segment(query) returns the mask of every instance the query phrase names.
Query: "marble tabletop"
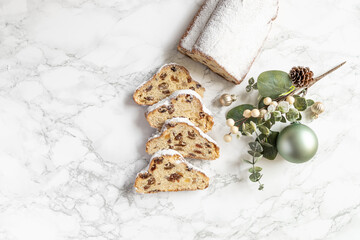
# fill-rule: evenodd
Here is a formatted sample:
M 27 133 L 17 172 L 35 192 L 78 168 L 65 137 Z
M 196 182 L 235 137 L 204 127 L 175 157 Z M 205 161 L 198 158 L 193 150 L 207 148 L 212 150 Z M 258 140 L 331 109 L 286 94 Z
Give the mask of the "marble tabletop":
M 233 239 L 246 240 L 271 239 L 302 240 L 339 239 L 354 240 L 360 237 L 360 159 L 357 155 L 360 144 L 359 108 L 360 96 L 360 2 L 356 0 L 337 1 L 333 0 L 310 1 L 280 0 L 279 14 L 266 43 L 248 75 L 256 78 L 262 71 L 274 69 L 288 70 L 295 65 L 309 66 L 318 75 L 346 59 L 345 65 L 312 87 L 307 96 L 325 104 L 327 111 L 314 121 L 304 121 L 317 133 L 320 143 L 319 151 L 313 160 L 301 165 L 291 164 L 279 157 L 273 161 L 263 160 L 258 164 L 263 167 L 265 189 L 261 192 L 248 178 L 248 165 L 240 160 L 246 156 L 248 138 L 244 137 L 226 144 L 221 137 L 228 131 L 223 118 L 230 107 L 219 107 L 218 98 L 221 93 L 235 93 L 239 99 L 232 106 L 244 103 L 255 103 L 257 96 L 245 92 L 245 83 L 236 86 L 224 80 L 202 65 L 177 52 L 176 44 L 203 0 L 64 0 L 33 1 L 19 0 L 0 0 L 0 240 L 46 240 L 81 239 L 98 240 L 133 239 Z M 149 157 L 145 152 L 145 143 L 154 130 L 149 127 L 144 117 L 145 108 L 134 104 L 132 94 L 137 85 L 147 80 L 163 63 L 176 62 L 188 68 L 194 78 L 206 87 L 204 102 L 215 115 L 215 125 L 210 134 L 221 146 L 221 157 L 215 161 L 190 161 L 195 165 L 205 170 L 211 178 L 210 187 L 204 191 L 165 193 L 143 195 L 135 193 L 133 184 L 136 173 L 147 165 Z

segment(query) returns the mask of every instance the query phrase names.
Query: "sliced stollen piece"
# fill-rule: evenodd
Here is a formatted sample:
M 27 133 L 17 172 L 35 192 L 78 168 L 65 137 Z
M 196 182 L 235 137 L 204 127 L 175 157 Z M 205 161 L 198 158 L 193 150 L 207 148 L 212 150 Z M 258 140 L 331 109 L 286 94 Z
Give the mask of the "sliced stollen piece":
M 150 160 L 147 170 L 144 170 L 137 174 L 134 186 L 138 193 L 149 193 L 173 191 L 201 190 L 207 188 L 209 184 L 209 179 L 206 174 L 196 168 L 189 163 L 185 161 L 181 154 L 173 150 L 162 150 L 154 154 Z
M 245 78 L 252 64 L 259 53 L 265 40 L 271 28 L 272 22 L 276 18 L 278 10 L 278 0 L 220 0 L 193 47 L 191 57 L 207 66 L 212 70 L 228 80 L 238 84 Z
M 190 90 L 180 90 L 173 93 L 173 94 L 159 102 L 149 107 L 146 113 L 146 118 L 152 128 L 161 128 L 166 120 L 176 117 L 183 117 L 187 118 L 203 131 L 205 132 L 210 131 L 214 123 L 212 115 L 210 111 L 203 105 L 200 95 L 194 91 Z
M 186 54 L 190 56 L 192 51 L 193 46 L 198 38 L 205 25 L 210 17 L 216 6 L 219 0 L 205 0 L 185 32 L 180 40 L 180 41 L 178 45 L 178 50 L 184 54 Z
M 216 160 L 219 156 L 219 148 L 216 142 L 212 138 L 207 135 L 186 118 L 171 118 L 173 119 L 166 120 L 160 132 L 156 134 L 147 141 L 146 148 L 146 153 L 153 154 L 158 151 L 164 149 L 173 149 L 179 152 L 183 157 L 188 158 L 200 159 L 209 160 Z
M 133 95 L 133 98 L 136 103 L 142 105 L 152 105 L 158 102 L 168 96 L 172 94 L 174 91 L 184 89 L 190 89 L 196 91 L 199 95 L 203 96 L 205 89 L 198 82 L 193 80 L 188 70 L 184 67 L 180 65 L 174 63 L 170 63 L 163 66 L 159 69 L 157 73 L 153 75 L 151 79 L 145 82 L 136 89 Z

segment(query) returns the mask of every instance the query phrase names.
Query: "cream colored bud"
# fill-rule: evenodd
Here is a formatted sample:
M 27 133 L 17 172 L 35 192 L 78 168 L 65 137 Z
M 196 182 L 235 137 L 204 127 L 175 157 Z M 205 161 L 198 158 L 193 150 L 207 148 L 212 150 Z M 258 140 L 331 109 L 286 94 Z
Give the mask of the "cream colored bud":
M 257 109 L 253 109 L 251 112 L 251 116 L 255 118 L 259 117 L 260 115 L 260 111 Z
M 231 119 L 227 119 L 226 122 L 227 126 L 231 127 L 234 126 L 235 122 L 234 120 L 230 118 Z
M 287 96 L 286 101 L 290 104 L 294 104 L 295 100 L 296 99 L 292 96 Z
M 225 136 L 224 134 L 224 141 L 227 142 L 231 142 L 232 140 L 232 136 L 230 134 L 226 134 Z
M 230 132 L 234 134 L 237 134 L 239 132 L 239 128 L 237 126 L 233 126 L 230 128 Z
M 267 98 L 264 98 L 263 102 L 265 105 L 269 105 L 272 101 L 273 100 L 269 97 L 265 97 Z
M 246 118 L 250 118 L 251 116 L 251 110 L 247 109 L 243 112 L 243 116 Z
M 275 101 L 273 101 L 269 104 L 274 106 L 277 107 L 278 105 L 279 104 Z

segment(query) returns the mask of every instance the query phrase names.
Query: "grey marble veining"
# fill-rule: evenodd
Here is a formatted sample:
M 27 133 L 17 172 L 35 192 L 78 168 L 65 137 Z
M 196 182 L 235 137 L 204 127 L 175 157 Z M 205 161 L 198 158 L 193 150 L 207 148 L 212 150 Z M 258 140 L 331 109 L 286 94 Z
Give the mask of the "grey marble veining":
M 202 1 L 182 0 L 122 0 L 102 1 L 98 0 L 50 1 L 1 0 L 0 8 L 0 240 L 33 240 L 91 239 L 102 240 L 125 239 L 225 239 L 248 240 L 269 239 L 314 240 L 360 239 L 360 164 L 357 150 L 359 146 L 360 58 L 360 2 L 355 0 L 288 1 L 280 0 L 280 11 L 267 42 L 248 75 L 256 77 L 263 71 L 273 69 L 289 70 L 294 65 L 310 66 L 317 76 L 346 59 L 347 64 L 309 89 L 308 97 L 325 103 L 326 111 L 315 121 L 306 123 L 317 132 L 320 143 L 319 152 L 311 162 L 299 165 L 288 163 L 279 157 L 272 161 L 262 160 L 265 189 L 261 192 L 248 180 L 247 165 L 240 160 L 246 156 L 247 143 L 250 139 L 245 137 L 226 145 L 221 138 L 228 130 L 224 123 L 224 115 L 230 108 L 219 107 L 218 96 L 224 92 L 238 94 L 238 101 L 232 105 L 256 102 L 256 96 L 245 93 L 245 83 L 237 86 L 225 81 L 202 65 L 177 52 L 175 45 Z M 206 87 L 204 102 L 215 115 L 215 125 L 210 134 L 221 146 L 221 158 L 215 161 L 191 161 L 207 172 L 211 179 L 210 187 L 204 191 L 141 195 L 134 193 L 133 184 L 136 173 L 147 165 L 149 157 L 145 152 L 145 143 L 154 130 L 149 127 L 144 117 L 145 108 L 136 105 L 132 99 L 132 94 L 137 85 L 146 80 L 163 64 L 169 62 L 177 62 L 187 67 L 194 78 Z

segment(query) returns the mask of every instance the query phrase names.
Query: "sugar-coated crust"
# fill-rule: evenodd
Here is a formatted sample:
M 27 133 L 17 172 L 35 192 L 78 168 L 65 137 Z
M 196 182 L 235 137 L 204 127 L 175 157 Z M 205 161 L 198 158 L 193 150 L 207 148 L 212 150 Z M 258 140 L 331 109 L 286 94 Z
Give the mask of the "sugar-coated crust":
M 203 112 L 209 117 L 210 121 L 208 122 L 210 126 L 209 125 L 209 130 L 211 130 L 214 124 L 214 122 L 213 117 L 211 113 L 204 105 L 201 100 L 202 99 L 198 97 L 199 95 L 195 93 L 195 94 L 190 92 L 195 92 L 191 90 L 180 90 L 175 92 L 171 95 L 160 102 L 149 107 L 145 114 L 146 119 L 149 123 L 151 127 L 156 128 L 158 127 L 154 126 L 150 120 L 150 116 L 156 113 L 156 110 L 162 106 L 167 106 L 171 104 L 175 101 L 176 101 L 175 98 L 180 95 L 183 95 L 190 94 L 196 98 L 193 99 L 197 99 L 201 104 L 200 103 Z M 204 132 L 208 132 L 206 131 L 204 130 Z
M 212 139 L 208 136 L 200 129 L 194 125 L 192 123 L 191 125 L 185 122 L 178 122 L 175 124 L 186 125 L 192 127 L 197 133 L 197 134 L 201 136 L 209 141 L 214 144 L 215 148 L 216 156 L 216 158 L 212 159 L 210 159 L 202 157 L 196 157 L 196 159 L 209 160 L 214 160 L 218 158 L 219 156 L 219 147 L 213 139 Z M 175 127 L 175 125 L 172 127 L 167 127 L 165 128 L 163 127 L 159 135 L 153 136 L 155 137 L 150 138 L 146 144 L 146 152 L 148 152 L 149 146 L 149 145 L 153 139 L 158 139 L 164 136 L 167 130 L 171 130 L 170 129 Z M 165 127 L 166 123 L 166 121 L 164 125 Z M 206 135 L 206 137 L 203 136 Z M 208 139 L 210 138 L 211 140 Z
M 254 57 L 249 66 L 247 69 L 246 74 L 240 79 L 236 78 L 232 75 L 222 66 L 215 60 L 211 57 L 200 51 L 195 48 L 193 48 L 191 52 L 189 52 L 185 53 L 196 61 L 198 61 L 204 64 L 210 68 L 213 71 L 223 77 L 227 80 L 232 82 L 236 84 L 240 84 L 246 77 L 246 76 L 253 64 L 257 56 L 259 55 L 271 29 L 271 25 L 268 32 L 268 33 L 257 53 Z M 211 63 L 224 72 L 222 73 L 220 72 L 209 64 L 206 64 L 203 60 L 205 59 L 208 61 L 213 62 Z M 270 22 L 274 21 L 277 17 L 279 8 L 278 7 L 275 15 L 271 20 Z
M 189 54 L 188 55 L 196 61 L 200 62 L 208 67 L 213 71 L 221 76 L 227 80 L 232 82 L 236 84 L 239 84 L 245 79 L 246 75 L 240 79 L 236 79 L 234 76 L 227 72 L 223 66 L 222 66 L 215 60 L 211 57 L 196 49 L 193 49 L 191 53 Z M 222 70 L 225 73 L 222 73 L 217 69 L 213 67 L 209 64 L 204 61 L 204 60 L 209 61 L 218 68 Z M 255 57 L 252 62 L 254 62 L 256 57 Z M 251 65 L 248 69 L 249 72 Z
M 133 99 L 137 104 L 146 106 L 147 105 L 139 101 L 136 97 L 142 89 L 142 87 L 146 85 L 149 82 L 155 79 L 158 74 L 165 68 L 171 66 L 175 66 L 184 71 L 188 76 L 191 80 L 197 84 L 199 84 L 199 82 L 195 81 L 191 76 L 189 71 L 183 66 L 176 63 L 169 63 L 162 65 L 152 77 L 148 80 L 140 84 L 136 89 L 133 95 Z M 203 87 L 201 87 L 204 93 L 205 89 L 204 87 Z
M 273 18 L 268 22 L 270 25 L 269 29 L 265 38 L 264 39 L 257 52 L 247 67 L 244 74 L 242 74 L 240 78 L 237 78 L 226 70 L 226 66 L 223 66 L 217 62 L 214 58 L 197 49 L 196 44 L 192 47 L 192 51 L 187 51 L 182 47 L 181 46 L 181 42 L 191 29 L 198 16 L 199 12 L 200 13 L 202 9 L 201 7 L 199 11 L 197 14 L 194 18 L 192 23 L 189 26 L 187 31 L 183 36 L 178 47 L 178 50 L 183 53 L 194 59 L 194 60 L 202 63 L 207 66 L 213 71 L 223 77 L 227 80 L 232 82 L 236 84 L 240 84 L 245 78 L 256 58 L 259 55 L 269 33 L 271 28 L 271 24 L 270 23 L 276 19 L 278 12 L 278 6 L 275 14 Z
M 207 4 L 209 4 L 209 1 L 211 0 L 205 0 L 197 12 L 192 20 L 188 26 L 186 30 L 182 36 L 177 47 L 178 51 L 179 51 L 184 54 L 188 55 L 191 54 L 191 50 L 189 50 L 184 47 L 183 46 L 183 42 L 185 38 L 189 35 L 190 31 L 192 31 L 193 28 L 195 23 L 198 19 L 200 17 L 200 13 L 204 10 Z
M 150 160 L 148 165 L 147 168 L 146 172 L 149 172 L 149 168 L 154 162 L 156 157 L 165 156 L 172 156 L 176 155 L 181 164 L 184 164 L 190 167 L 194 170 L 196 171 L 206 179 L 207 183 L 206 187 L 203 189 L 206 189 L 209 185 L 209 177 L 201 170 L 188 162 L 184 159 L 180 153 L 174 150 L 161 150 L 156 153 L 153 156 Z M 138 191 L 137 186 L 141 180 L 140 181 L 139 175 L 140 173 L 144 173 L 145 171 L 143 170 L 137 174 L 134 185 L 135 190 L 139 193 L 146 194 L 155 193 L 157 192 L 147 192 L 143 193 Z M 187 191 L 204 190 L 202 189 L 173 189 L 175 190 L 159 191 L 160 192 L 170 192 Z

